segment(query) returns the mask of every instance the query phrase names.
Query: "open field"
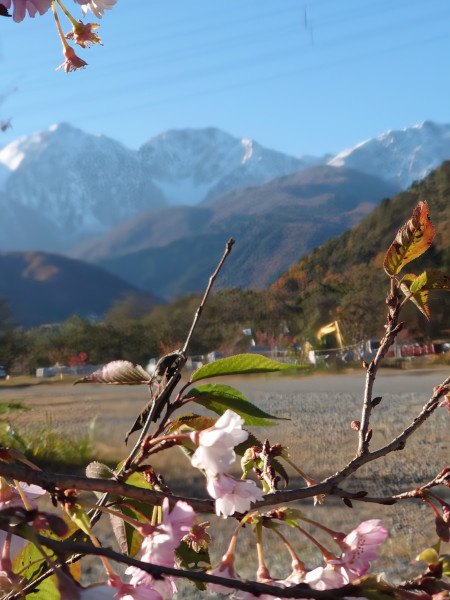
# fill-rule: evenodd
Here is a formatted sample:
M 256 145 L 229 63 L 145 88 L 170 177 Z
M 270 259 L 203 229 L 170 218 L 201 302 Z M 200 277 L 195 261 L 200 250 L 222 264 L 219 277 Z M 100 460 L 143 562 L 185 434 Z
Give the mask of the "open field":
M 292 459 L 306 473 L 319 480 L 344 466 L 354 453 L 358 436 L 350 427 L 351 420 L 359 419 L 365 374 L 361 371 L 339 375 L 245 377 L 223 378 L 223 382 L 235 386 L 251 401 L 270 413 L 291 419 L 275 427 L 252 430 L 258 437 L 289 446 Z M 63 435 L 86 437 L 90 431 L 93 435 L 94 454 L 111 464 L 126 456 L 127 449 L 123 441 L 124 435 L 147 400 L 146 386 L 58 385 L 41 385 L 26 387 L 0 386 L 0 403 L 18 403 L 29 410 L 17 410 L 0 416 L 0 420 L 10 422 L 22 434 L 39 423 L 49 424 Z M 334 529 L 349 531 L 366 518 L 382 518 L 386 520 L 390 535 L 383 546 L 377 569 L 386 571 L 390 578 L 403 578 L 410 570 L 407 561 L 425 547 L 436 541 L 431 510 L 420 502 L 411 500 L 392 507 L 355 503 L 352 511 L 340 501 L 329 499 L 323 506 L 313 507 L 311 502 L 302 502 L 301 507 L 307 515 Z M 429 480 L 449 462 L 448 414 L 442 407 L 424 425 L 403 450 L 364 468 L 345 484 L 348 489 L 357 490 L 366 489 L 371 495 L 382 495 L 413 488 Z M 381 371 L 373 394 L 384 398 L 373 414 L 373 448 L 383 445 L 399 433 L 413 420 L 432 393 L 433 387 L 444 380 L 448 373 L 448 368 L 406 371 Z M 201 473 L 185 480 L 186 462 L 177 449 L 173 449 L 153 464 L 161 470 L 174 491 L 198 495 L 205 495 Z M 243 558 L 240 565 L 243 576 L 253 577 L 252 569 L 256 563 L 248 555 L 251 551 L 251 531 L 245 531 L 240 545 Z M 304 540 L 296 538 L 293 543 L 308 566 L 319 565 L 319 557 Z M 275 576 L 288 575 L 279 569 L 281 547 L 269 533 L 271 550 L 267 558 Z M 235 524 L 222 521 L 215 533 L 216 539 L 225 539 Z M 213 545 L 211 554 L 217 558 L 219 549 Z M 290 487 L 302 484 L 293 478 Z M 197 406 L 191 405 L 188 411 L 195 411 Z M 291 539 L 296 537 L 288 532 Z

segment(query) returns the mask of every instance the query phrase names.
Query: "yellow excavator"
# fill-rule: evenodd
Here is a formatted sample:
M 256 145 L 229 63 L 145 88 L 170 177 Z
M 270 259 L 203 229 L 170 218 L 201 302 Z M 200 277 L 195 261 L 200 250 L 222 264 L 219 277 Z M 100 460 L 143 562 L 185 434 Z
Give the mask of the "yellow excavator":
M 334 333 L 336 338 L 337 344 L 340 349 L 344 348 L 343 340 L 338 321 L 337 320 L 326 325 L 319 329 L 316 335 L 318 340 L 321 340 L 324 336 L 329 334 Z

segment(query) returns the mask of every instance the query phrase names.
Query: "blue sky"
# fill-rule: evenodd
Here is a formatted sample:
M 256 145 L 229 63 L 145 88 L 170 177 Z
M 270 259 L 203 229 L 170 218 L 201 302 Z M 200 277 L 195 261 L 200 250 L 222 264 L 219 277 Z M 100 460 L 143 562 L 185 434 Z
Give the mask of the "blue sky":
M 427 119 L 442 123 L 450 123 L 450 1 L 443 0 L 119 0 L 113 11 L 106 11 L 99 32 L 105 46 L 76 51 L 90 65 L 84 70 L 68 74 L 54 69 L 64 60 L 52 13 L 16 24 L 10 19 L 0 18 L 0 117 L 12 119 L 13 128 L 0 136 L 0 146 L 63 120 L 91 133 L 102 133 L 119 140 L 129 147 L 137 147 L 153 136 L 172 128 L 215 126 L 238 137 L 251 137 L 265 146 L 294 155 L 336 153 L 387 130 L 408 127 Z M 65 4 L 77 19 L 81 12 L 71 0 Z M 65 17 L 61 16 L 64 31 L 71 29 Z M 87 21 L 98 21 L 90 12 Z

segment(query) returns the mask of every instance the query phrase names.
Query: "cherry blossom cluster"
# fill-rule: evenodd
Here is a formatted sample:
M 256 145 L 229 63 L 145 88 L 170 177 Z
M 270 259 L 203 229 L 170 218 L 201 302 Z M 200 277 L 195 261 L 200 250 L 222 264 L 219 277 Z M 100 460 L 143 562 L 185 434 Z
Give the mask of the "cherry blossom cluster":
M 310 539 L 322 550 L 326 565 L 307 571 L 302 562 L 294 555 L 292 574 L 282 580 L 272 579 L 262 557 L 262 553 L 258 553 L 259 566 L 257 581 L 279 587 L 290 587 L 306 582 L 312 589 L 323 590 L 342 587 L 369 572 L 369 562 L 375 558 L 377 550 L 388 534 L 381 520 L 373 519 L 362 523 L 348 535 L 325 529 L 342 550 L 340 556 L 334 556 L 309 535 Z M 165 567 L 176 567 L 175 554 L 182 541 L 204 538 L 204 528 L 198 525 L 197 516 L 193 509 L 187 502 L 179 501 L 170 509 L 169 501 L 166 497 L 162 504 L 159 523 L 153 524 L 128 519 L 135 527 L 142 538 L 141 546 L 137 557 L 142 562 Z M 108 577 L 108 583 L 84 588 L 59 569 L 55 569 L 61 600 L 77 599 L 156 600 L 173 597 L 177 590 L 174 576 L 156 578 L 145 571 L 133 566 L 127 568 L 125 573 L 130 579 L 126 583 L 112 568 L 104 559 Z M 67 531 L 67 526 L 60 518 L 37 512 L 36 500 L 46 492 L 38 486 L 18 483 L 12 485 L 0 478 L 0 510 L 15 508 L 18 512 L 16 518 L 20 520 L 20 510 L 24 510 L 22 520 L 29 523 L 30 531 L 49 529 L 60 535 Z M 230 444 L 241 438 L 239 417 L 233 413 L 218 421 L 218 427 L 205 430 L 204 443 L 195 459 L 204 469 L 207 464 L 211 468 L 228 465 L 231 459 Z M 265 515 L 256 512 L 250 513 L 242 519 L 221 562 L 209 573 L 230 579 L 230 587 L 208 583 L 209 590 L 222 594 L 232 594 L 232 581 L 238 579 L 234 566 L 234 553 L 238 532 L 245 523 L 256 524 L 256 531 L 263 521 L 289 518 L 291 523 L 296 521 L 294 517 L 302 518 L 301 513 L 292 509 L 279 509 Z M 2 531 L 1 575 L 0 582 L 3 591 L 14 592 L 20 591 L 20 577 L 13 570 L 11 561 L 23 548 L 27 541 L 22 538 Z M 234 592 L 233 600 L 252 600 L 258 597 L 248 592 Z M 208 452 L 200 458 L 208 447 L 218 451 L 215 457 Z M 208 445 L 214 437 L 220 443 Z M 261 596 L 266 600 L 274 596 Z
M 14 21 L 18 23 L 24 19 L 27 14 L 34 18 L 37 14 L 42 15 L 52 8 L 58 30 L 62 43 L 65 62 L 56 69 L 63 69 L 68 72 L 83 68 L 88 64 L 76 54 L 74 50 L 67 41 L 68 39 L 83 48 L 96 44 L 101 44 L 101 39 L 95 31 L 101 26 L 97 23 L 84 23 L 80 20 L 75 19 L 67 9 L 61 0 L 1 0 L 0 4 L 5 10 L 7 16 L 12 16 Z M 102 18 L 105 9 L 111 10 L 118 0 L 74 0 L 75 4 L 80 5 L 83 17 L 85 17 L 88 11 L 92 12 L 98 19 Z M 58 16 L 57 4 L 69 20 L 73 29 L 64 35 Z M 13 4 L 13 15 L 7 13 Z
M 258 554 L 258 563 L 257 582 L 284 588 L 289 588 L 301 583 L 308 584 L 312 589 L 321 590 L 336 589 L 350 583 L 367 574 L 370 568 L 370 561 L 376 558 L 378 548 L 388 535 L 382 520 L 374 519 L 363 522 L 354 530 L 347 535 L 331 530 L 309 519 L 302 517 L 302 514 L 294 509 L 277 509 L 261 516 L 256 511 L 243 519 L 237 529 L 224 556 L 217 567 L 211 569 L 211 574 L 238 580 L 234 567 L 236 539 L 240 528 L 244 522 L 251 523 L 258 537 L 258 544 L 261 544 L 261 525 L 271 523 L 278 519 L 287 521 L 310 539 L 322 553 L 326 565 L 308 571 L 284 536 L 277 532 L 284 542 L 292 558 L 292 572 L 284 579 L 273 579 L 264 561 L 261 545 Z M 326 532 L 341 549 L 340 555 L 336 556 L 298 525 L 297 521 L 302 519 L 314 524 Z M 253 600 L 258 597 L 248 592 L 237 592 L 232 595 L 233 600 Z M 215 584 L 207 584 L 210 590 L 220 594 L 230 594 L 229 588 Z M 264 600 L 268 600 L 277 596 L 259 595 Z
M 227 410 L 216 422 L 214 426 L 199 432 L 193 432 L 190 436 L 192 441 L 198 446 L 192 457 L 192 465 L 197 468 L 203 470 L 207 478 L 207 490 L 210 496 L 215 499 L 216 514 L 226 517 L 236 512 L 241 513 L 248 511 L 252 502 L 263 499 L 263 493 L 253 480 L 239 480 L 228 474 L 236 459 L 235 446 L 247 440 L 249 434 L 241 428 L 245 421 L 231 410 Z

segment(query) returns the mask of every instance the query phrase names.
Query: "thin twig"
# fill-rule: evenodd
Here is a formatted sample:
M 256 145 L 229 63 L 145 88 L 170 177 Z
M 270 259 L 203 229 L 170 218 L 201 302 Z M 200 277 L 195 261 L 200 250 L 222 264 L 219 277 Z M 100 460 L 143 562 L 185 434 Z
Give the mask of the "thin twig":
M 192 324 L 183 347 L 181 351 L 185 353 L 201 314 L 213 284 L 223 264 L 227 257 L 230 253 L 233 246 L 235 242 L 231 237 L 227 242 L 225 251 L 223 256 L 215 271 L 211 276 L 207 287 L 202 300 L 197 310 Z
M 374 452 L 362 454 L 351 460 L 346 467 L 332 476 L 324 480 L 324 482 L 334 482 L 337 484 L 359 469 L 362 465 L 385 456 L 393 451 L 402 450 L 405 446 L 407 439 L 428 419 L 438 406 L 438 401 L 445 392 L 446 387 L 450 382 L 450 376 L 443 381 L 443 383 L 436 387 L 432 397 L 425 405 L 420 413 L 404 431 L 388 444 Z
M 376 355 L 367 368 L 364 397 L 359 436 L 358 456 L 368 452 L 370 439 L 369 435 L 369 425 L 372 408 L 372 392 L 378 370 L 381 363 L 387 352 L 394 342 L 396 337 L 401 329 L 397 324 L 398 315 L 396 315 L 393 321 L 388 322 L 386 333 L 382 339 Z
M 234 240 L 230 238 L 226 245 L 225 251 L 215 271 L 211 276 L 202 300 L 195 314 L 191 327 L 184 344 L 181 349 L 164 357 L 159 361 L 157 366 L 162 365 L 161 370 L 163 370 L 161 384 L 157 392 L 151 402 L 146 405 L 128 434 L 142 427 L 142 431 L 136 444 L 118 474 L 118 476 L 122 475 L 131 465 L 138 453 L 142 442 L 149 430 L 151 423 L 159 418 L 162 410 L 168 403 L 173 392 L 181 377 L 181 371 L 186 362 L 186 351 L 195 328 L 197 324 L 206 301 L 213 284 L 225 260 L 229 254 L 234 243 Z M 170 363 L 166 360 L 170 358 Z

